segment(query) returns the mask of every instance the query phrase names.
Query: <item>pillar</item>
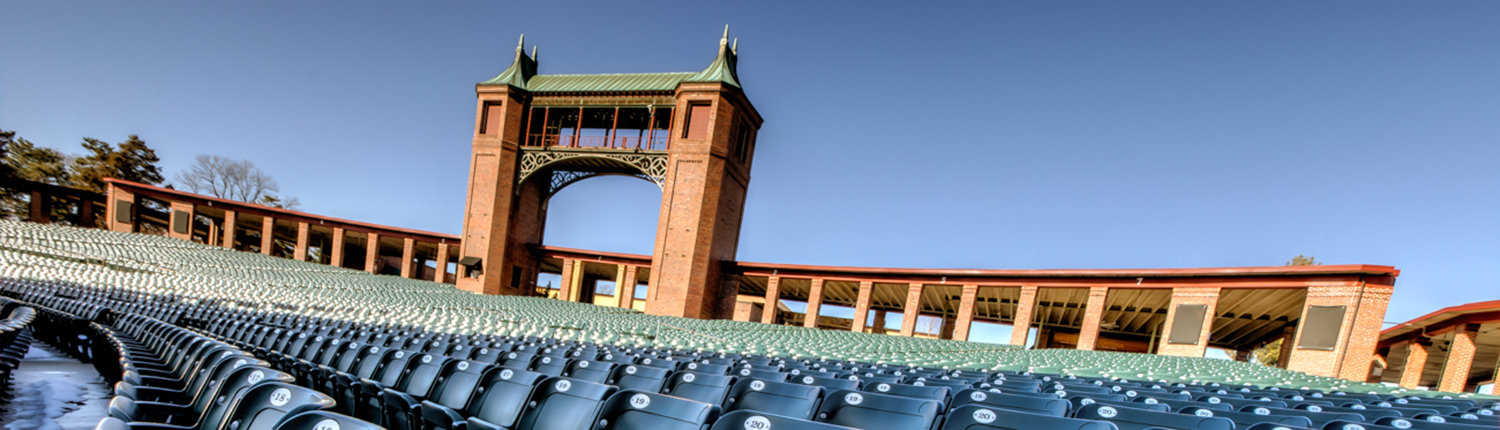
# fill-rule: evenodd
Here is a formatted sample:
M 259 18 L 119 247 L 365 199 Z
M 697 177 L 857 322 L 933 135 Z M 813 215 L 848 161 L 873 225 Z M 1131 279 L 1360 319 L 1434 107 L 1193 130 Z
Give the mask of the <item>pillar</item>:
M 806 315 L 804 319 L 804 327 L 814 328 L 818 327 L 818 318 L 823 296 L 823 290 L 825 281 L 822 279 L 813 279 L 811 282 L 810 292 L 806 310 Z
M 367 233 L 366 250 L 365 271 L 371 273 L 376 273 L 377 269 L 377 260 L 379 257 L 379 235 L 375 233 Z
M 30 204 L 28 214 L 30 222 L 44 224 L 49 222 L 49 213 L 50 209 L 49 198 L 39 190 L 33 190 L 31 193 Z
M 1402 369 L 1398 385 L 1403 388 L 1414 389 L 1419 385 L 1425 369 L 1429 354 L 1428 347 L 1429 342 L 1422 340 L 1414 340 L 1406 343 L 1407 353 Z
M 344 263 L 344 251 L 346 231 L 340 227 L 333 228 L 330 255 L 330 265 L 337 267 L 343 267 Z
M 776 324 L 776 315 L 779 309 L 779 290 L 780 278 L 776 276 L 769 276 L 767 283 L 767 287 L 765 308 L 762 315 L 762 323 L 769 324 Z
M 650 278 L 652 297 L 648 304 L 647 314 L 705 319 L 728 318 L 733 309 L 723 309 L 724 296 L 738 293 L 723 282 L 722 263 L 736 258 L 746 195 L 751 176 L 755 133 L 763 121 L 738 86 L 716 81 L 712 82 L 682 82 L 677 86 L 672 135 L 667 162 Z M 733 65 L 734 54 L 722 40 L 716 64 Z M 733 70 L 720 70 L 732 74 Z
M 1024 347 L 1027 341 L 1035 306 L 1038 289 L 1038 286 L 1023 286 L 1018 299 L 1017 308 L 1012 325 L 1011 345 Z
M 436 269 L 434 277 L 434 282 L 443 283 L 447 283 L 448 267 L 450 256 L 449 245 L 440 241 L 438 244 L 436 265 Z
M 299 222 L 295 248 L 294 249 L 294 259 L 298 261 L 307 261 L 308 253 L 310 229 L 310 225 L 305 222 Z
M 949 340 L 953 339 L 955 326 L 956 326 L 956 317 L 945 315 L 941 320 L 941 326 L 937 335 L 939 339 L 944 339 Z
M 80 226 L 88 228 L 94 228 L 98 226 L 94 215 L 94 201 L 86 198 L 82 198 L 79 203 L 80 207 Z
M 206 244 L 213 245 L 221 243 L 220 234 L 220 228 L 218 224 L 211 221 L 207 224 L 208 231 L 208 235 Z
M 869 315 L 873 285 L 873 281 L 861 281 L 859 287 L 851 331 L 856 332 L 864 332 L 866 328 Z
M 1288 370 L 1299 371 L 1319 376 L 1325 376 L 1362 381 L 1368 377 L 1386 308 L 1394 285 L 1394 277 L 1384 276 L 1367 276 L 1363 282 L 1345 285 L 1309 286 L 1302 316 L 1298 321 L 1296 333 L 1288 363 Z M 1309 313 L 1315 307 L 1343 307 L 1343 319 L 1332 324 L 1337 324 L 1336 338 L 1332 348 L 1303 348 L 1304 338 L 1308 335 Z
M 1284 369 L 1288 368 L 1295 338 L 1295 327 L 1286 327 L 1281 338 L 1281 345 L 1278 349 L 1277 367 Z
M 414 246 L 415 246 L 414 240 L 410 238 L 403 239 L 403 248 L 401 268 L 401 277 L 410 279 L 415 278 L 417 272 L 414 264 L 415 254 Z
M 189 202 L 182 202 L 172 201 L 170 205 L 168 232 L 168 237 L 178 239 L 192 241 L 193 225 L 195 220 L 194 205 Z
M 872 321 L 871 332 L 878 334 L 887 334 L 886 319 L 887 311 L 883 310 L 874 310 L 875 315 Z
M 119 232 L 136 232 L 136 221 L 135 210 L 138 202 L 135 194 L 111 183 L 108 187 L 106 214 L 106 225 L 109 230 Z
M 1164 323 L 1165 331 L 1158 342 L 1157 354 L 1161 355 L 1191 357 L 1203 357 L 1205 353 L 1220 294 L 1220 287 L 1216 286 L 1206 287 L 1177 287 L 1173 289 L 1167 315 Z M 1198 323 L 1199 329 L 1193 343 L 1172 343 L 1171 334 L 1178 323 L 1178 307 L 1186 305 L 1202 305 L 1206 307 L 1202 320 L 1197 322 L 1181 321 L 1182 324 Z
M 635 291 L 638 279 L 638 267 L 630 265 L 617 265 L 616 287 L 617 301 L 620 308 L 630 309 L 633 308 Z
M 1476 331 L 1468 327 L 1460 327 L 1454 330 L 1448 354 L 1445 360 L 1437 390 L 1447 392 L 1456 393 L 1463 392 L 1466 387 L 1476 348 L 1474 341 Z
M 1095 286 L 1090 288 L 1086 306 L 1084 319 L 1078 340 L 1077 350 L 1094 350 L 1096 346 L 1105 305 L 1109 287 Z
M 261 253 L 265 255 L 272 255 L 272 251 L 274 231 L 274 218 L 267 216 L 262 216 L 262 223 L 261 248 Z
M 964 285 L 962 291 L 960 305 L 954 328 L 950 330 L 952 334 L 950 338 L 954 340 L 967 341 L 972 323 L 975 305 L 977 299 L 978 285 Z
M 754 303 L 741 301 L 736 301 L 735 310 L 732 320 L 740 322 L 750 322 L 756 305 Z
M 924 286 L 919 283 L 911 283 L 909 287 L 904 309 L 904 317 L 901 331 L 901 335 L 909 337 L 914 336 L 918 317 L 920 316 L 921 306 L 921 298 Z
M 224 225 L 222 237 L 222 246 L 226 248 L 235 249 L 237 233 L 237 212 L 232 210 L 225 210 L 224 214 Z
M 563 264 L 558 298 L 565 301 L 578 302 L 581 300 L 584 274 L 583 268 L 585 263 L 583 261 L 571 259 L 563 259 Z

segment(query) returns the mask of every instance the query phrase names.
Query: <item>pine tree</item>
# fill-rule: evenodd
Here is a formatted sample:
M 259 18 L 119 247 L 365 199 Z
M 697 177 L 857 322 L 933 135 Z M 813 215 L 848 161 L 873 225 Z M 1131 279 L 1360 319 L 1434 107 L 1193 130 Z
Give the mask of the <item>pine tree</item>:
M 153 150 L 148 147 L 137 135 L 130 135 L 126 142 L 119 144 L 117 148 L 106 142 L 91 138 L 84 138 L 83 147 L 88 153 L 74 162 L 72 187 L 102 193 L 107 190 L 103 178 L 113 178 L 152 185 L 160 184 L 164 179 L 156 163 L 160 161 Z

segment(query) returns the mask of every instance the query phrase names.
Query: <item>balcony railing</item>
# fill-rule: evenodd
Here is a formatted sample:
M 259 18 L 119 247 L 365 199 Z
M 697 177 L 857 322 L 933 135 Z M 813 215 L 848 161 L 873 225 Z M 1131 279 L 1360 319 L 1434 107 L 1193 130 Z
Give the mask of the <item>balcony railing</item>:
M 647 137 L 629 136 L 588 136 L 566 135 L 539 135 L 535 134 L 528 136 L 525 146 L 532 147 L 553 147 L 607 149 L 640 150 L 665 151 L 669 148 L 669 135 L 664 129 L 661 134 Z

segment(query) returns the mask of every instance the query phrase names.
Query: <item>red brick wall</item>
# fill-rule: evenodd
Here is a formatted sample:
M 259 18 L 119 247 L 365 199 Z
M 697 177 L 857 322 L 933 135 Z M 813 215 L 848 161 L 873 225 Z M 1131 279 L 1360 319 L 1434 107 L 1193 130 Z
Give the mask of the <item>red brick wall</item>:
M 1161 334 L 1158 340 L 1157 354 L 1164 355 L 1194 357 L 1201 357 L 1205 354 L 1220 292 L 1220 286 L 1207 286 L 1205 287 L 1178 287 L 1173 289 L 1173 293 Z M 1170 333 L 1176 319 L 1178 305 L 1206 305 L 1205 319 L 1196 344 L 1175 344 L 1169 343 Z

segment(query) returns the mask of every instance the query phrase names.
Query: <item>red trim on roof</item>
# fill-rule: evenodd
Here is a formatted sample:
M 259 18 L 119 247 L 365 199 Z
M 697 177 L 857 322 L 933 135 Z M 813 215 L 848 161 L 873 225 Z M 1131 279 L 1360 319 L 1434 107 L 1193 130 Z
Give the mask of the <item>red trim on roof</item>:
M 1381 331 L 1381 337 L 1385 337 L 1390 334 L 1403 329 L 1414 328 L 1431 325 L 1465 314 L 1500 310 L 1500 300 L 1477 302 L 1447 307 L 1413 319 Z M 1456 314 L 1451 316 L 1443 314 Z
M 380 230 L 404 233 L 415 236 L 426 236 L 439 239 L 446 239 L 456 244 L 462 239 L 457 235 L 425 231 L 343 219 L 320 215 L 253 204 L 165 188 L 124 180 L 105 177 L 104 181 L 125 188 L 133 188 L 147 190 L 160 194 L 166 194 L 178 196 L 188 199 L 193 199 L 213 202 L 216 208 L 220 205 L 232 207 L 248 208 L 263 212 L 285 215 L 290 218 L 300 218 L 324 220 L 339 224 L 362 227 L 373 230 Z

